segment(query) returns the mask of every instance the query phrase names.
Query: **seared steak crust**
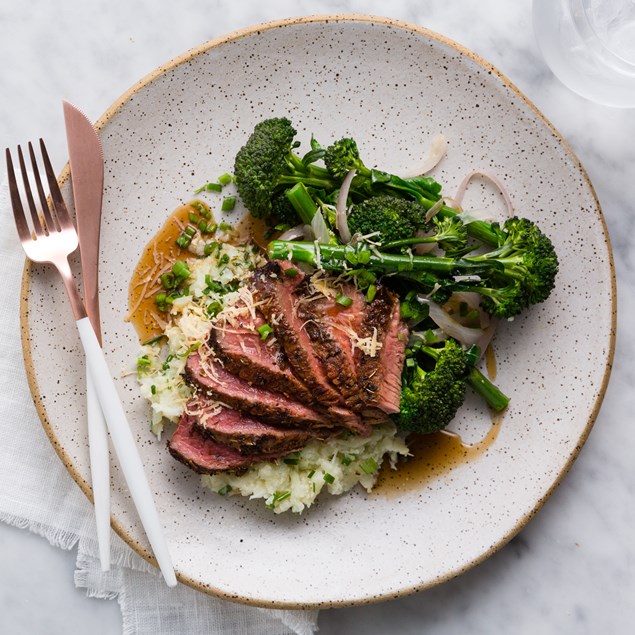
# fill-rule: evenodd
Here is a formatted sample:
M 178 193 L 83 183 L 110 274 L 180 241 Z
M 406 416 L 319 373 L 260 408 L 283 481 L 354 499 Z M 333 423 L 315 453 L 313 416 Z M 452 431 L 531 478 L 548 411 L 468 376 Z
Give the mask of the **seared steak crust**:
M 304 403 L 311 403 L 312 397 L 306 386 L 297 378 L 291 370 L 278 341 L 273 336 L 263 340 L 256 329 L 266 323 L 258 312 L 254 320 L 250 314 L 237 319 L 237 324 L 221 329 L 212 329 L 207 343 L 222 363 L 225 369 L 251 384 L 277 392 Z
M 195 417 L 184 413 L 181 418 L 177 428 L 168 443 L 168 449 L 172 456 L 200 474 L 213 474 L 221 472 L 233 472 L 239 474 L 245 471 L 249 466 L 259 462 L 273 460 L 282 457 L 288 452 L 243 454 L 234 449 L 205 437 L 195 427 Z
M 383 286 L 379 286 L 375 298 L 369 306 L 362 324 L 361 335 L 364 338 L 376 337 L 381 346 L 376 355 L 372 356 L 360 351 L 358 362 L 359 377 L 369 415 L 374 417 L 373 408 L 384 414 L 399 413 L 401 388 L 401 377 L 405 356 L 408 332 L 407 328 L 400 318 L 400 309 L 397 296 Z
M 255 418 L 230 408 L 219 405 L 200 396 L 196 396 L 189 401 L 185 411 L 195 418 L 194 427 L 205 437 L 234 449 L 243 454 L 261 454 L 288 453 L 302 448 L 312 438 L 322 438 L 323 435 L 318 435 L 307 430 L 281 428 L 267 424 Z
M 254 283 L 258 299 L 262 302 L 260 307 L 268 322 L 272 327 L 293 369 L 308 388 L 317 401 L 327 407 L 344 403 L 342 397 L 330 383 L 322 365 L 312 346 L 304 324 L 297 314 L 295 292 L 301 284 L 300 276 L 289 278 L 285 276 L 283 266 L 277 261 L 271 261 L 254 272 Z
M 352 300 L 348 307 L 337 303 L 335 298 L 322 295 L 311 298 L 309 290 L 305 291 L 306 300 L 297 302 L 297 312 L 304 325 L 316 353 L 321 361 L 327 377 L 343 398 L 346 405 L 355 412 L 360 412 L 363 405 L 363 396 L 358 379 L 352 338 L 358 335 L 364 317 L 366 301 L 362 294 L 352 285 L 346 285 L 341 292 Z
M 232 408 L 256 417 L 273 425 L 289 427 L 333 427 L 334 423 L 322 414 L 311 408 L 284 396 L 252 385 L 224 369 L 221 364 L 210 356 L 203 360 L 198 350 L 188 357 L 184 373 L 186 381 L 208 395 Z

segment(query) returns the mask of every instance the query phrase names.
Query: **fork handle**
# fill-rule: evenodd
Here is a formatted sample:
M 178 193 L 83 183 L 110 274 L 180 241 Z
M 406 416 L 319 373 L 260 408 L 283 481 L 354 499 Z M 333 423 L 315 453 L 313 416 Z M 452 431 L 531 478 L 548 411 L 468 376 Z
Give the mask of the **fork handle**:
M 101 348 L 88 318 L 84 317 L 76 322 L 85 353 L 87 364 L 108 428 L 114 449 L 118 459 L 131 496 L 159 567 L 168 586 L 173 587 L 177 582 L 168 548 L 153 497 L 134 438 L 131 431 L 121 402 Z
M 108 571 L 110 567 L 110 539 L 111 535 L 110 520 L 110 472 L 107 428 L 91 374 L 87 372 L 86 385 L 87 413 L 90 465 L 95 514 L 96 529 L 101 567 L 102 571 Z

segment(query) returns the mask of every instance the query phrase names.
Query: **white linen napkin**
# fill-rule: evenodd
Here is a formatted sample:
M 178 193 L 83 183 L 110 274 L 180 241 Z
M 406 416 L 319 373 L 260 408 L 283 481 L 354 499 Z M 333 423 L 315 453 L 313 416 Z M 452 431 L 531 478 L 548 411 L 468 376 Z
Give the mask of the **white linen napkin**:
M 65 469 L 45 434 L 35 410 L 27 384 L 20 343 L 19 309 L 20 287 L 25 256 L 17 237 L 9 204 L 6 182 L 0 185 L 0 260 L 3 264 L 3 301 L 0 305 L 0 405 L 0 491 L 0 521 L 29 530 L 47 539 L 53 546 L 69 550 L 77 547 L 77 564 L 74 583 L 92 597 L 118 600 L 122 613 L 124 635 L 252 635 L 310 635 L 317 630 L 317 611 L 299 611 L 263 609 L 236 604 L 207 595 L 180 584 L 174 589 L 169 589 L 156 571 L 126 545 L 116 534 L 112 533 L 111 571 L 102 573 L 99 563 L 92 506 Z

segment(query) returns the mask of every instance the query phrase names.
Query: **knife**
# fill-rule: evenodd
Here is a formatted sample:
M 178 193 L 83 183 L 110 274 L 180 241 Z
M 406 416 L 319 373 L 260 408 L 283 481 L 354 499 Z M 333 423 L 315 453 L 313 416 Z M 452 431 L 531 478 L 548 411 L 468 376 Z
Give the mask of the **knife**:
M 104 171 L 101 143 L 91 123 L 79 109 L 67 101 L 63 101 L 63 106 L 70 162 L 71 178 L 79 240 L 84 299 L 88 317 L 99 342 L 101 345 L 101 331 L 99 311 L 98 278 L 99 250 Z M 100 563 L 102 571 L 108 571 L 110 567 L 110 472 L 107 427 L 97 399 L 91 375 L 87 372 L 87 412 L 90 466 Z

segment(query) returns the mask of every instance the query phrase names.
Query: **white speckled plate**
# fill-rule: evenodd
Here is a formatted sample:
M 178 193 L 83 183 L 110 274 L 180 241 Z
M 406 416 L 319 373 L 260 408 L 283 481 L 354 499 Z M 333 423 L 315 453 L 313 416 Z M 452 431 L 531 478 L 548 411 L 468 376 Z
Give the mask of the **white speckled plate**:
M 280 607 L 309 607 L 357 604 L 395 597 L 437 584 L 477 564 L 513 537 L 540 507 L 568 469 L 591 429 L 607 384 L 614 346 L 615 290 L 611 252 L 604 222 L 593 189 L 581 165 L 558 133 L 520 92 L 487 62 L 445 38 L 415 26 L 364 16 L 323 16 L 261 25 L 205 44 L 155 71 L 125 94 L 98 122 L 106 160 L 101 283 L 105 352 L 114 371 L 130 368 L 139 348 L 132 327 L 125 322 L 128 277 L 144 245 L 178 203 L 190 199 L 194 188 L 232 168 L 233 156 L 257 121 L 270 116 L 290 116 L 305 147 L 312 133 L 326 141 L 347 133 L 356 136 L 367 163 L 398 171 L 420 158 L 433 135 L 442 130 L 449 142 L 449 152 L 434 174 L 451 195 L 468 169 L 488 168 L 504 180 L 520 213 L 536 220 L 553 239 L 562 261 L 556 291 L 547 302 L 500 329 L 495 342 L 499 385 L 513 397 L 494 443 L 477 458 L 395 495 L 356 492 L 337 498 L 325 498 L 302 516 L 275 516 L 258 501 L 220 497 L 201 488 L 198 477 L 173 459 L 148 431 L 148 409 L 130 375 L 117 380 L 159 506 L 179 578 L 197 589 L 247 603 Z M 32 392 L 47 434 L 74 478 L 90 497 L 82 358 L 63 289 L 51 268 L 26 267 L 22 318 L 24 349 Z M 147 544 L 113 458 L 112 524 L 121 537 L 148 560 Z M 453 426 L 470 442 L 485 436 L 491 419 L 479 404 L 470 400 Z M 488 189 L 477 183 L 471 189 L 471 203 L 482 207 L 501 203 Z

